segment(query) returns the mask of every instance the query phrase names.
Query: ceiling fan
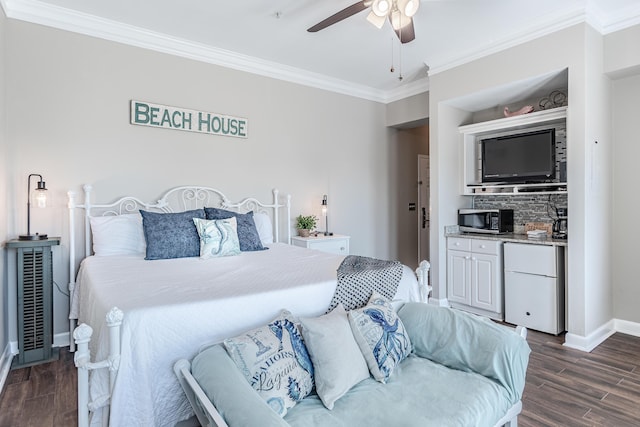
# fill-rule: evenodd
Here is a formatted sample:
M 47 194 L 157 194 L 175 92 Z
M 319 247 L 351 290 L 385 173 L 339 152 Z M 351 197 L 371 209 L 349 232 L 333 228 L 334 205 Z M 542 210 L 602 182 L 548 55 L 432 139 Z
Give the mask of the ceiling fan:
M 418 10 L 420 2 L 419 0 L 363 0 L 353 4 L 318 23 L 306 30 L 309 32 L 316 32 L 343 20 L 364 10 L 371 8 L 367 20 L 378 28 L 382 28 L 387 18 L 391 24 L 398 37 L 402 43 L 407 43 L 415 39 L 414 27 L 412 18 Z

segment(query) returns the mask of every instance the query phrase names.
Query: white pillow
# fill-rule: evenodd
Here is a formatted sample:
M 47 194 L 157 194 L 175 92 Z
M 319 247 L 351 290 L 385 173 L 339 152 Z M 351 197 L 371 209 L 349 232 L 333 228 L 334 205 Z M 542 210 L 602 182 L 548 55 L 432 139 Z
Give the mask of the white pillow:
M 273 228 L 270 217 L 266 213 L 262 212 L 254 212 L 253 218 L 255 223 L 258 234 L 263 245 L 270 244 L 274 243 Z
M 230 218 L 213 220 L 207 220 L 199 218 L 192 218 L 200 238 L 200 258 L 205 259 L 216 257 L 231 256 L 240 254 L 240 246 L 237 229 L 237 220 L 235 216 Z
M 358 383 L 370 377 L 367 364 L 354 338 L 344 307 L 340 303 L 336 308 L 326 315 L 314 318 L 301 318 L 302 334 L 313 365 L 316 388 L 317 393 L 323 403 L 329 410 L 333 409 L 335 402 Z
M 90 217 L 90 222 L 92 234 L 93 251 L 96 256 L 127 255 L 134 254 L 144 254 L 146 249 L 146 243 L 143 228 L 141 215 L 138 213 L 134 214 L 126 214 L 114 216 L 102 216 Z

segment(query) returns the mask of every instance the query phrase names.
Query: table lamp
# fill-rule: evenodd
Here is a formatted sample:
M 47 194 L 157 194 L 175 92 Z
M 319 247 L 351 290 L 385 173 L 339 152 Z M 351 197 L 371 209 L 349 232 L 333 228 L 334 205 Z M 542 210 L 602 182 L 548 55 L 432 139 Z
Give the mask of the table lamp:
M 325 230 L 324 235 L 327 236 L 331 236 L 334 234 L 331 232 L 329 232 L 328 224 L 328 220 L 327 209 L 328 211 L 327 195 L 324 195 L 322 201 L 322 214 L 325 218 Z
M 46 207 L 47 199 L 47 195 L 46 193 L 47 189 L 42 177 L 40 174 L 30 174 L 28 178 L 28 187 L 27 210 L 27 235 L 19 235 L 19 240 L 47 240 L 47 234 L 38 234 L 40 233 L 31 234 L 30 229 L 30 218 L 31 202 L 32 198 L 37 207 L 42 208 Z M 40 177 L 36 187 L 32 194 L 30 185 L 32 177 Z

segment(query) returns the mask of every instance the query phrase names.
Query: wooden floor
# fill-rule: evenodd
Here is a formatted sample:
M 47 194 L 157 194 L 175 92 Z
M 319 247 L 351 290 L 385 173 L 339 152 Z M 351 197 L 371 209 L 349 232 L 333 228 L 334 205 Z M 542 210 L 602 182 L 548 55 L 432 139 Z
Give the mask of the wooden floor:
M 615 334 L 589 354 L 561 346 L 562 338 L 536 332 L 529 331 L 528 341 L 532 350 L 523 400 L 523 411 L 518 420 L 521 427 L 536 426 L 608 426 L 615 427 L 640 426 L 640 338 L 619 334 Z M 72 354 L 62 348 L 59 361 L 11 371 L 0 399 L 0 427 L 28 427 L 73 426 L 77 425 L 76 404 L 76 377 Z

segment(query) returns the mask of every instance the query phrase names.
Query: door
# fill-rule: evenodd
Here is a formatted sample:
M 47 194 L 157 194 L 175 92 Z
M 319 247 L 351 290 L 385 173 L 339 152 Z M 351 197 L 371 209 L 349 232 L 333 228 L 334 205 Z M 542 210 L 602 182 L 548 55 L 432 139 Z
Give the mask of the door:
M 489 311 L 496 312 L 501 312 L 501 301 L 498 301 L 498 296 L 496 290 L 498 283 L 498 277 L 496 276 L 499 272 L 496 266 L 497 260 L 497 256 L 491 255 L 473 253 L 471 261 L 472 265 L 472 277 L 471 282 L 472 306 Z
M 471 254 L 468 252 L 452 250 L 447 250 L 447 297 L 449 301 L 467 305 L 471 305 L 471 294 L 470 290 L 471 274 L 471 266 L 470 262 Z
M 430 222 L 430 180 L 429 159 L 429 155 L 418 155 L 418 205 L 419 209 L 418 214 L 418 263 L 423 260 L 429 260 Z

